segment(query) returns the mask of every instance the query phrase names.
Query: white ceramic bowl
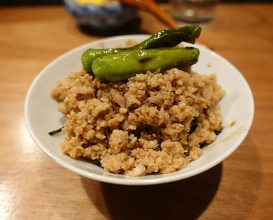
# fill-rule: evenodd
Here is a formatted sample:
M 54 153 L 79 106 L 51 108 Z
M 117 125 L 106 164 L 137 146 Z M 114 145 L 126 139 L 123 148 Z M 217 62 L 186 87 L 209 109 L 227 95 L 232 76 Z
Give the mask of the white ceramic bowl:
M 117 28 L 125 24 L 131 20 L 137 17 L 138 8 L 130 5 L 124 4 L 118 2 L 109 2 L 102 5 L 86 4 L 80 4 L 75 0 L 63 0 L 66 9 L 80 24 L 84 25 L 89 26 L 97 30 L 106 31 Z
M 89 48 L 100 48 L 102 44 L 106 48 L 124 44 L 129 39 L 137 42 L 141 42 L 149 36 L 147 35 L 130 35 L 107 38 L 87 44 L 74 49 L 57 58 L 42 70 L 35 79 L 30 87 L 25 100 L 25 119 L 27 127 L 32 137 L 41 150 L 60 165 L 80 175 L 99 181 L 118 184 L 131 185 L 146 185 L 157 184 L 175 181 L 187 178 L 203 172 L 220 163 L 237 149 L 246 136 L 251 126 L 254 114 L 254 100 L 250 89 L 242 74 L 230 63 L 225 59 L 216 53 L 207 49 L 202 46 L 194 45 L 200 49 L 200 57 L 198 63 L 193 66 L 193 70 L 197 71 L 200 74 L 207 74 L 216 73 L 217 81 L 225 90 L 226 94 L 219 104 L 220 109 L 224 119 L 223 130 L 217 137 L 213 143 L 204 148 L 202 156 L 197 160 L 192 162 L 184 169 L 170 174 L 150 175 L 136 178 L 104 172 L 102 168 L 87 162 L 80 160 L 75 160 L 67 156 L 62 154 L 58 145 L 64 138 L 64 134 L 49 136 L 48 132 L 61 127 L 64 121 L 63 117 L 57 110 L 57 102 L 51 98 L 50 91 L 56 84 L 58 80 L 63 80 L 72 72 L 80 71 L 82 69 L 81 60 L 81 56 L 84 51 Z

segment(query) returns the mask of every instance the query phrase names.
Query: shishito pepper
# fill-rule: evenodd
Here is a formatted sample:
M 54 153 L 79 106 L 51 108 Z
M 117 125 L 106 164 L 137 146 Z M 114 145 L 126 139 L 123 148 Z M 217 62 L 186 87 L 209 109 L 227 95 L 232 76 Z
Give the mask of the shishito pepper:
M 133 50 L 138 49 L 138 50 L 155 48 L 169 47 L 173 47 L 184 41 L 190 43 L 194 43 L 196 38 L 198 38 L 201 32 L 201 28 L 197 25 L 190 25 L 188 26 L 184 26 L 176 28 L 171 28 L 162 30 L 154 34 L 149 38 L 138 44 L 132 47 L 127 48 L 123 48 L 97 49 L 89 49 L 85 51 L 82 55 L 81 59 L 82 61 L 83 67 L 85 71 L 91 73 L 92 71 L 92 65 L 94 60 L 99 57 L 104 55 L 117 53 L 129 50 Z
M 98 58 L 94 60 L 92 67 L 92 71 L 97 78 L 103 80 L 111 81 L 115 81 L 124 80 L 134 76 L 139 73 L 144 73 L 147 71 L 154 71 L 158 69 L 165 70 L 170 68 L 181 67 L 186 67 L 192 65 L 197 62 L 199 55 L 199 51 L 197 48 L 188 47 L 184 48 L 173 48 L 155 49 L 137 50 L 133 50 L 123 51 L 118 53 L 105 55 Z
M 117 53 L 125 50 L 121 48 L 113 49 L 115 48 L 110 48 L 108 49 L 89 49 L 85 51 L 82 55 L 81 60 L 84 70 L 89 73 L 92 73 L 92 69 L 93 61 L 97 58 L 104 55 Z
M 170 28 L 162 30 L 154 34 L 149 38 L 138 44 L 132 47 L 132 48 L 137 49 L 149 49 L 153 48 L 170 47 L 174 47 L 181 43 L 182 41 L 194 44 L 196 39 L 200 36 L 201 30 L 202 30 L 200 26 L 196 25 L 191 25 L 187 26 L 184 26 L 176 28 Z

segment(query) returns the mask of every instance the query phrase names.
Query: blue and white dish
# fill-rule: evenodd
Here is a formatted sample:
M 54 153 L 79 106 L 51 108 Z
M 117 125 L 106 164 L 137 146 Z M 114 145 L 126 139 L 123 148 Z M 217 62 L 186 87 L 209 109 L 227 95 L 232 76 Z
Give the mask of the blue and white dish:
M 138 10 L 136 7 L 130 5 L 124 4 L 117 2 L 109 2 L 102 5 L 88 4 L 81 4 L 76 1 L 78 0 L 64 0 L 64 5 L 67 10 L 80 24 L 89 26 L 95 29 L 101 30 L 105 30 L 114 29 L 123 25 L 136 18 Z

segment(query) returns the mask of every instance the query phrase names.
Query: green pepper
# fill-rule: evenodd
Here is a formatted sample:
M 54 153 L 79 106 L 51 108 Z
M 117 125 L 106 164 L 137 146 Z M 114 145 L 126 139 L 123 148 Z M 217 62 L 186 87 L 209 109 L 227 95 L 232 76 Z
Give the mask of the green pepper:
M 92 71 L 92 64 L 94 60 L 98 57 L 108 54 L 119 53 L 117 52 L 124 51 L 124 49 L 118 49 L 110 48 L 108 49 L 89 49 L 85 51 L 82 55 L 81 59 L 83 67 L 86 72 L 91 73 Z
M 190 66 L 197 62 L 199 55 L 199 51 L 197 48 L 188 47 L 184 48 L 171 48 L 157 49 L 135 50 L 129 50 L 121 52 L 114 54 L 110 54 L 103 56 L 99 57 L 95 59 L 92 66 L 92 70 L 94 74 L 98 79 L 110 81 L 115 81 L 124 80 L 134 76 L 139 73 L 144 73 L 147 71 L 154 71 L 160 68 L 164 70 L 177 67 L 177 68 Z
M 197 25 L 191 25 L 189 26 L 184 26 L 176 28 L 171 28 L 159 31 L 146 40 L 132 47 L 125 48 L 95 49 L 89 49 L 85 51 L 82 55 L 81 59 L 82 61 L 83 67 L 85 71 L 91 73 L 92 71 L 92 64 L 94 60 L 98 57 L 103 56 L 107 54 L 111 54 L 121 52 L 126 50 L 139 49 L 146 49 L 166 47 L 173 47 L 177 45 L 183 41 L 185 42 L 194 43 L 195 39 L 199 37 L 202 28 Z
M 133 47 L 135 49 L 147 49 L 165 47 L 174 47 L 183 41 L 186 42 L 191 43 L 195 43 L 195 39 L 199 37 L 202 30 L 200 26 L 196 25 L 191 25 L 189 26 L 184 26 L 176 28 L 170 28 L 162 30 L 152 35 L 151 37 L 144 41 L 138 44 Z

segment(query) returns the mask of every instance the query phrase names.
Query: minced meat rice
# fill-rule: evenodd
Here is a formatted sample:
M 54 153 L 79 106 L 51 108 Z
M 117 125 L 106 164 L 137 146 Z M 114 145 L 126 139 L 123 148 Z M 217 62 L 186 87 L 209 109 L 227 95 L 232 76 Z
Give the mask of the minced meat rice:
M 84 71 L 70 74 L 64 81 L 60 81 L 56 87 L 51 92 L 52 97 L 59 102 L 58 110 L 67 118 L 62 131 L 68 134 L 60 145 L 62 152 L 73 158 L 87 158 L 100 164 L 105 171 L 132 176 L 141 176 L 149 174 L 168 173 L 184 168 L 190 162 L 199 158 L 202 153 L 201 147 L 214 141 L 216 137 L 216 132 L 222 129 L 222 117 L 217 104 L 224 95 L 224 91 L 215 81 L 215 75 L 200 75 L 191 71 L 186 72 L 175 68 L 163 72 L 157 71 L 152 73 L 138 74 L 127 81 L 117 82 L 102 82 Z

